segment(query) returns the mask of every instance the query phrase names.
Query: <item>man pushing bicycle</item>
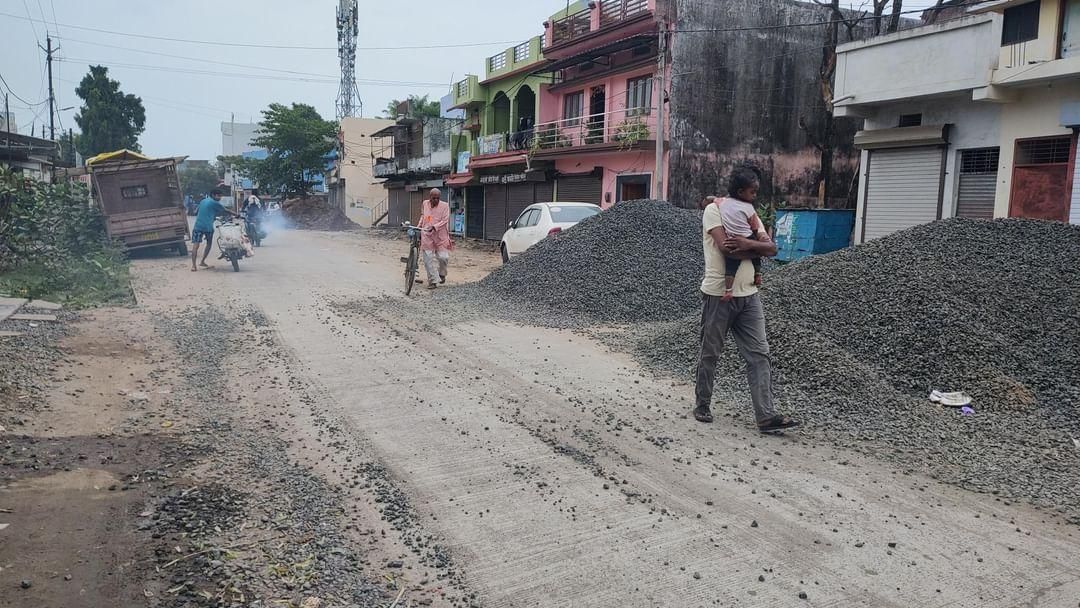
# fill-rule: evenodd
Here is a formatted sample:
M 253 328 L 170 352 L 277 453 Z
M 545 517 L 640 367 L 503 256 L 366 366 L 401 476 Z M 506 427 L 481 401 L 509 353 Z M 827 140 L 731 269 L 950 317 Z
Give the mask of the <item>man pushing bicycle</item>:
M 449 230 L 450 218 L 450 212 L 449 205 L 441 200 L 441 192 L 437 189 L 432 189 L 429 194 L 429 198 L 423 203 L 421 216 L 418 227 L 421 228 L 421 247 L 427 278 L 427 289 L 436 289 L 439 284 L 445 283 L 447 275 L 447 270 L 452 243 Z

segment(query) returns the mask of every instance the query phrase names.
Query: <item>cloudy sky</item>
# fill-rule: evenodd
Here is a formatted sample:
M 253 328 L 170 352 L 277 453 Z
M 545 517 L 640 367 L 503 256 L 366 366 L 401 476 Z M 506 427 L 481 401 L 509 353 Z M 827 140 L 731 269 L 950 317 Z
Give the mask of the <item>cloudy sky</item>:
M 272 102 L 313 104 L 326 118 L 333 118 L 339 68 L 336 50 L 335 0 L 188 0 L 181 2 L 134 0 L 0 0 L 0 25 L 5 50 L 0 55 L 0 74 L 15 95 L 10 101 L 20 133 L 48 121 L 47 106 L 38 103 L 47 98 L 44 53 L 36 49 L 48 33 L 60 48 L 53 70 L 59 109 L 79 105 L 74 90 L 90 63 L 106 65 L 125 91 L 142 97 L 147 113 L 147 127 L 141 142 L 149 155 L 187 155 L 193 158 L 215 158 L 221 151 L 220 123 L 234 118 L 238 123 L 258 119 L 259 112 Z M 485 57 L 542 32 L 542 21 L 565 4 L 562 0 L 518 0 L 493 2 L 489 0 L 419 0 L 388 2 L 362 0 L 356 71 L 366 116 L 380 115 L 389 100 L 415 93 L 440 97 L 466 72 L 481 73 Z M 74 109 L 59 113 L 61 126 L 74 126 Z M 932 5 L 931 0 L 907 0 L 905 8 Z M 253 48 L 243 44 L 306 48 Z

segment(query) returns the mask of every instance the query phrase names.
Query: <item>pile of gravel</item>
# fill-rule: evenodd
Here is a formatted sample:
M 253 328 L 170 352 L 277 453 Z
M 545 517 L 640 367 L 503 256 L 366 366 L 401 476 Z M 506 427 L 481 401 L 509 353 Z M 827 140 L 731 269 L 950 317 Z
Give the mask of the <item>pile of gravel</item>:
M 481 281 L 481 289 L 524 303 L 545 305 L 554 309 L 582 315 L 597 321 L 615 323 L 678 318 L 700 307 L 698 288 L 703 270 L 700 213 L 677 208 L 666 202 L 642 200 L 624 202 L 580 223 L 562 234 L 542 241 Z
M 294 228 L 311 230 L 332 231 L 343 231 L 360 229 L 359 225 L 353 222 L 339 209 L 331 205 L 325 197 L 312 196 L 308 197 L 286 200 L 282 206 L 282 213 L 288 225 Z
M 1080 516 L 1080 498 L 1073 489 L 1080 484 L 1080 451 L 1072 440 L 1080 437 L 1080 266 L 1080 228 L 1063 224 L 1014 219 L 989 221 L 952 219 L 907 230 L 862 246 L 798 262 L 766 274 L 764 296 L 769 333 L 784 408 L 809 422 L 810 432 L 882 453 L 960 485 L 1066 509 L 1073 516 Z M 674 322 L 635 327 L 637 354 L 649 365 L 690 379 L 698 349 L 699 320 L 696 312 Z M 744 367 L 730 344 L 721 368 L 719 385 L 730 389 L 718 402 L 746 416 Z M 930 390 L 964 391 L 973 396 L 974 417 L 931 404 L 926 398 Z

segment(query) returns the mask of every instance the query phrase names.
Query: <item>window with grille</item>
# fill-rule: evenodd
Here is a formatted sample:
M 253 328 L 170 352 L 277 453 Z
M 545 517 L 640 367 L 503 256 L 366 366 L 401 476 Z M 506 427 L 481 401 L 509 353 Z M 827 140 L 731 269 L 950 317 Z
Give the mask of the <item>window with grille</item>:
M 652 99 L 652 77 L 640 77 L 628 81 L 627 86 L 627 92 L 626 107 L 628 116 L 635 116 L 649 113 Z
M 458 82 L 458 97 L 466 97 L 469 93 L 469 83 L 468 79 Z
M 123 199 L 127 199 L 144 198 L 148 196 L 148 188 L 144 185 L 137 186 L 130 186 L 121 188 L 121 195 Z
M 578 124 L 578 120 L 581 118 L 583 111 L 584 91 L 578 91 L 578 92 L 566 94 L 564 98 L 564 108 L 563 117 L 567 126 Z
M 504 52 L 497 55 L 490 57 L 488 61 L 490 71 L 497 71 L 506 67 L 507 63 L 507 54 Z
M 996 147 L 991 148 L 986 148 L 963 150 L 961 156 L 961 163 L 960 174 L 979 174 L 996 173 L 998 169 L 1000 156 L 1000 150 Z
M 1069 162 L 1071 147 L 1070 136 L 1062 137 L 1017 141 L 1017 150 L 1016 165 L 1066 164 Z
M 1002 35 L 1002 46 L 1006 46 L 1025 42 L 1037 39 L 1040 19 L 1040 1 L 1036 0 L 1025 4 L 1008 8 L 1004 12 Z

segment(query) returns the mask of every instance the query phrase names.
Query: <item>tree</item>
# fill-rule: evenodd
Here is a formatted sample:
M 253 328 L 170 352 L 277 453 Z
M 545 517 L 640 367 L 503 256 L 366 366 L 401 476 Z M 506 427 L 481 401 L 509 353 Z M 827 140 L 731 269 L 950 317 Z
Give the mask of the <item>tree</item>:
M 280 192 L 287 196 L 308 194 L 313 183 L 313 177 L 325 172 L 326 156 L 336 147 L 338 126 L 335 122 L 324 120 L 313 106 L 295 103 L 290 106 L 275 103 L 263 112 L 262 128 L 251 143 L 268 151 L 266 159 L 257 159 L 238 157 L 220 157 L 220 161 L 233 167 L 239 174 L 253 179 L 258 182 L 260 189 L 269 192 Z
M 385 111 L 385 117 L 391 119 L 410 118 L 437 117 L 441 116 L 441 103 L 437 100 L 430 100 L 428 95 L 419 96 L 415 95 L 409 95 L 405 101 L 397 100 L 396 99 L 389 102 Z M 407 111 L 403 113 L 399 111 L 404 103 L 407 103 Z
M 108 78 L 108 69 L 103 66 L 91 66 L 89 72 L 82 80 L 75 92 L 84 102 L 74 119 L 82 131 L 77 140 L 79 152 L 86 158 L 102 153 L 123 149 L 139 151 L 138 137 L 143 133 L 145 126 L 145 109 L 139 97 L 121 92 L 119 82 Z
M 221 177 L 217 169 L 211 166 L 194 166 L 185 169 L 179 173 L 179 178 L 182 194 L 186 196 L 190 196 L 198 200 L 212 191 L 220 182 Z

